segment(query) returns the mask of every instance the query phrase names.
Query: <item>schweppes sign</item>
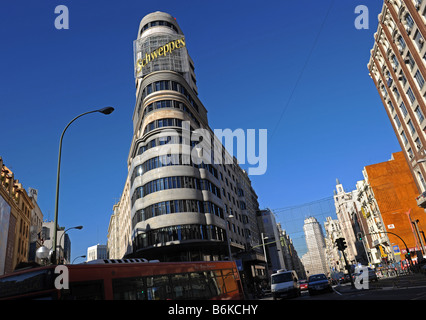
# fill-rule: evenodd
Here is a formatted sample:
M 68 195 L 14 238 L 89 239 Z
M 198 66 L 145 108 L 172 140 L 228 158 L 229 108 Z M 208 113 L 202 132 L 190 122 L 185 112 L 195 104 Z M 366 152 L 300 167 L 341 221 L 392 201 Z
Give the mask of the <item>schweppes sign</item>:
M 185 39 L 183 36 L 182 38 L 171 41 L 149 52 L 144 52 L 146 53 L 140 52 L 140 53 L 136 61 L 135 66 L 136 75 L 140 76 L 145 73 L 144 69 L 157 59 L 161 59 L 163 57 L 170 57 L 174 51 L 182 48 L 186 46 Z

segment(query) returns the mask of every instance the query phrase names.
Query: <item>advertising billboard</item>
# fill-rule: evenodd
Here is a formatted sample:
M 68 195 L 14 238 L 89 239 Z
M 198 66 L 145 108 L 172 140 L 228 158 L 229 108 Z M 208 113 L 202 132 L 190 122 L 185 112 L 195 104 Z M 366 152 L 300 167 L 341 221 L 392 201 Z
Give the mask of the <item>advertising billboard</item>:
M 6 255 L 7 249 L 7 240 L 9 227 L 10 213 L 11 209 L 8 203 L 4 200 L 2 196 L 0 196 L 0 275 L 4 274 L 5 270 Z
M 133 45 L 134 47 L 134 56 L 135 78 L 142 78 L 148 74 L 155 71 L 168 70 L 183 73 L 189 72 L 189 66 L 185 38 L 183 35 L 171 34 L 166 34 L 156 33 L 156 34 L 148 37 L 135 40 Z

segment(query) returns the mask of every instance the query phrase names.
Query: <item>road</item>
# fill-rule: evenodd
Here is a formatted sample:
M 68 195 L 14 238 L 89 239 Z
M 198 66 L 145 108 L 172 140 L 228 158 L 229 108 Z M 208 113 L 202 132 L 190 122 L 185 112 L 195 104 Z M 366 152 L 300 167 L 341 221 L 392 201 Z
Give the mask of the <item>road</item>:
M 352 289 L 350 283 L 346 284 L 334 286 L 333 287 L 334 292 L 315 295 L 311 296 L 307 291 L 302 293 L 300 297 L 291 300 L 426 300 L 426 275 L 409 275 L 407 276 L 403 276 L 391 278 L 381 279 L 377 282 L 370 283 L 368 290 L 364 290 Z M 268 296 L 263 300 L 272 300 L 272 297 Z

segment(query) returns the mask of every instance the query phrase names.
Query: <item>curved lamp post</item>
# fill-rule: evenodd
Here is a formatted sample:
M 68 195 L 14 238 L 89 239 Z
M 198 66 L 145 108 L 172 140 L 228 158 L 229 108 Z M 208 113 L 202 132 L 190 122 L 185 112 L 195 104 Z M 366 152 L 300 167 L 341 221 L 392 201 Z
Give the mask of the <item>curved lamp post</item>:
M 66 232 L 73 229 L 77 229 L 79 230 L 83 229 L 83 226 L 78 226 L 74 227 L 71 227 L 65 230 L 62 234 L 59 240 L 59 244 L 62 248 L 62 239 Z M 64 250 L 65 244 L 64 247 L 63 246 L 62 250 L 64 254 L 65 257 L 65 252 Z M 60 259 L 60 255 L 59 253 L 59 257 Z M 60 260 L 61 262 L 61 259 Z
M 61 156 L 62 142 L 65 132 L 72 123 L 79 118 L 85 115 L 92 113 L 98 112 L 102 113 L 106 115 L 110 114 L 114 111 L 114 107 L 106 107 L 101 109 L 90 111 L 79 115 L 70 121 L 65 128 L 62 133 L 60 139 L 58 159 L 57 174 L 56 190 L 55 211 L 54 225 L 53 240 L 53 244 L 51 262 L 55 264 L 57 263 L 56 255 L 57 239 L 57 228 L 58 212 L 59 190 L 60 172 Z
M 86 255 L 83 255 L 79 256 L 73 259 L 72 263 L 70 264 L 74 264 L 75 260 L 79 258 L 86 258 Z

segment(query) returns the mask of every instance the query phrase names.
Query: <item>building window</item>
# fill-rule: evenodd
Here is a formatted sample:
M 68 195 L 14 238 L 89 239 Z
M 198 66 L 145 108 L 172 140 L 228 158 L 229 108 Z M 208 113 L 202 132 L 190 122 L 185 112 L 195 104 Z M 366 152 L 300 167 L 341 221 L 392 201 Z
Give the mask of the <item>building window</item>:
M 410 65 L 411 69 L 413 69 L 415 65 L 415 61 L 414 61 L 413 57 L 409 51 L 407 53 L 407 58 L 405 59 L 405 63 Z
M 415 97 L 413 92 L 411 88 L 408 88 L 407 92 L 407 96 L 408 96 L 412 104 L 415 100 Z
M 424 117 L 420 109 L 420 107 L 417 107 L 415 110 L 415 112 L 417 116 L 418 120 L 421 125 L 422 121 L 423 123 Z
M 388 102 L 389 109 L 391 114 L 393 113 L 394 109 L 394 107 L 390 99 Z
M 426 183 L 423 177 L 423 176 L 420 171 L 417 171 L 418 180 L 419 180 L 422 187 L 422 191 L 425 191 L 426 189 Z
M 423 88 L 424 84 L 424 79 L 419 70 L 418 69 L 415 75 L 415 77 L 420 88 L 421 89 Z
M 416 146 L 418 150 L 420 150 L 422 146 L 422 144 L 419 138 L 418 137 L 415 141 Z
M 407 81 L 407 80 L 403 72 L 401 71 L 403 70 L 401 70 L 399 78 L 400 82 L 401 80 L 403 84 L 404 87 L 405 85 Z
M 402 131 L 401 135 L 403 143 L 405 144 L 403 145 L 407 145 L 408 144 L 408 140 L 404 131 Z
M 394 120 L 399 130 L 400 126 L 401 128 L 401 123 L 397 114 L 394 118 Z
M 402 113 L 404 118 L 405 118 L 408 113 L 407 109 L 403 101 L 400 105 L 400 109 Z
M 400 94 L 397 88 L 395 86 L 393 90 L 396 98 L 397 101 L 400 97 Z
M 132 208 L 136 200 L 144 197 L 152 193 L 164 190 L 172 189 L 187 188 L 199 190 L 205 190 L 209 191 L 213 194 L 219 198 L 221 198 L 220 189 L 214 184 L 208 180 L 185 176 L 175 176 L 171 177 L 166 177 L 158 179 L 148 182 L 144 185 L 136 188 L 132 195 L 131 202 Z
M 398 41 L 403 51 L 404 48 L 405 50 L 406 44 L 402 36 L 399 36 L 398 39 Z
M 396 70 L 398 68 L 399 64 L 398 60 L 395 54 L 394 56 L 393 54 L 392 58 L 394 65 L 394 70 Z
M 414 155 L 412 150 L 410 147 L 407 151 L 408 154 L 410 159 L 413 159 Z
M 405 17 L 406 23 L 408 28 L 412 28 L 414 25 L 414 21 L 410 14 L 407 14 Z
M 414 126 L 411 120 L 409 120 L 408 123 L 407 123 L 410 129 L 412 135 L 414 135 L 416 131 L 415 130 Z
M 420 30 L 417 30 L 415 35 L 414 40 L 420 52 L 420 50 L 421 50 L 423 46 L 424 40 L 419 31 Z

